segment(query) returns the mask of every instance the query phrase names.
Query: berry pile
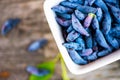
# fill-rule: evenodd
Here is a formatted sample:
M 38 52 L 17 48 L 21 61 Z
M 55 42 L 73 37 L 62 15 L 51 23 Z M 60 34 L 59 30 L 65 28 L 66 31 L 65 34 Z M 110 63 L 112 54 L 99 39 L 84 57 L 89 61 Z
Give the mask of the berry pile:
M 63 36 L 65 40 L 65 41 L 63 44 L 63 46 L 65 46 L 71 58 L 76 64 L 83 65 L 87 64 L 109 54 L 114 51 L 120 48 L 120 6 L 119 2 L 120 0 L 64 0 L 57 5 L 51 8 L 55 12 L 56 16 L 55 18 L 57 22 L 61 27 Z

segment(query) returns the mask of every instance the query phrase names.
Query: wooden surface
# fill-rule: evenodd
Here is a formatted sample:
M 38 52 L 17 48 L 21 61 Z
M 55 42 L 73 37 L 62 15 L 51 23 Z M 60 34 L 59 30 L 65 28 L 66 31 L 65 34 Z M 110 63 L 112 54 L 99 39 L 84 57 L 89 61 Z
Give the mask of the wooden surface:
M 44 0 L 0 0 L 0 29 L 5 20 L 6 21 L 9 18 L 13 18 L 17 17 L 22 19 L 22 21 L 20 25 L 15 28 L 5 37 L 4 37 L 0 35 L 0 71 L 2 70 L 6 70 L 10 72 L 11 74 L 11 76 L 7 79 L 1 79 L 0 77 L 0 80 L 28 80 L 28 78 L 29 74 L 27 73 L 25 69 L 27 65 L 36 65 L 45 61 L 53 59 L 57 54 L 59 52 L 57 48 L 56 44 L 50 31 L 43 11 L 43 4 Z M 120 61 L 118 61 L 108 65 L 96 70 L 83 75 L 78 75 L 78 76 L 71 74 L 68 70 L 68 74 L 71 80 L 120 80 Z M 42 49 L 36 52 L 32 53 L 28 53 L 26 49 L 27 49 L 27 46 L 33 41 L 38 39 L 43 38 L 43 37 L 48 39 L 49 41 L 48 45 Z M 51 80 L 62 80 L 61 77 L 60 73 L 61 73 L 60 65 L 58 62 L 57 66 L 56 71 L 54 75 Z

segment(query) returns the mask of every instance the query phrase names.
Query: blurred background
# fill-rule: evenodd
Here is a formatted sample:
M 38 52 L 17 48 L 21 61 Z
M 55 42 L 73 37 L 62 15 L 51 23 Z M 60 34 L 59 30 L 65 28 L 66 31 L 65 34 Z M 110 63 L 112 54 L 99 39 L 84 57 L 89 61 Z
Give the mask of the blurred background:
M 0 35 L 0 72 L 3 71 L 7 71 L 10 73 L 10 77 L 6 78 L 1 78 L 0 76 L 0 80 L 28 80 L 29 75 L 26 71 L 26 67 L 27 65 L 31 65 L 36 66 L 36 65 L 46 61 L 48 61 L 56 57 L 59 52 L 54 39 L 52 35 L 47 22 L 44 14 L 43 7 L 44 0 L 0 0 L 0 28 L 1 28 L 3 24 L 7 19 L 12 18 L 19 18 L 23 21 L 19 24 L 20 25 L 16 27 L 6 36 L 5 37 Z M 68 75 L 70 78 L 70 80 L 120 80 L 120 60 L 109 65 L 103 67 L 96 70 L 83 75 L 75 75 L 70 73 L 68 69 Z M 44 38 L 48 39 L 49 42 L 48 43 L 45 47 L 41 49 L 36 52 L 30 53 L 26 50 L 28 46 L 31 42 L 40 38 Z M 57 67 L 56 67 L 54 76 L 50 79 L 53 80 L 62 80 L 61 75 L 61 68 L 60 63 L 57 63 Z

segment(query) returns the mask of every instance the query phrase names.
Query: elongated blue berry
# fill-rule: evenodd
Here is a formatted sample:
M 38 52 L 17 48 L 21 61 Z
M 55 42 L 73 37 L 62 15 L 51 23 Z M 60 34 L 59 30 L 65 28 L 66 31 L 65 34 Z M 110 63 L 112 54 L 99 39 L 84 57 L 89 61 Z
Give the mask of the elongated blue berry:
M 117 2 L 117 0 L 102 0 L 107 3 L 112 3 L 116 4 Z
M 87 56 L 87 58 L 89 61 L 93 61 L 97 59 L 98 57 L 97 56 L 97 52 L 92 53 L 91 55 Z
M 93 52 L 93 50 L 91 49 L 85 49 L 81 51 L 83 52 L 79 55 L 82 56 L 88 56 L 92 54 Z
M 76 39 L 80 36 L 80 33 L 79 33 L 74 30 L 72 31 L 68 34 L 68 35 L 66 39 L 66 41 L 71 42 L 69 41 L 74 41 Z
M 105 33 L 103 34 L 108 34 L 111 28 L 111 21 L 112 23 L 111 17 L 109 13 L 110 12 L 106 13 L 105 12 L 102 24 L 103 30 L 101 30 Z
M 78 50 L 82 50 L 82 46 L 79 44 L 74 42 L 71 42 L 67 43 L 63 43 L 64 46 L 68 49 L 73 49 Z
M 94 17 L 92 21 L 92 28 L 95 30 L 100 28 L 99 25 L 99 23 L 97 17 Z
M 36 76 L 45 76 L 50 73 L 48 70 L 44 69 L 39 69 L 33 66 L 28 66 L 27 69 L 28 72 Z
M 72 60 L 77 64 L 84 65 L 82 64 L 87 64 L 88 62 L 81 57 L 74 49 L 68 49 L 69 54 Z
M 3 25 L 1 30 L 1 34 L 4 36 L 16 26 L 20 23 L 21 20 L 17 18 L 15 19 L 8 19 Z
M 77 3 L 75 3 L 67 1 L 64 1 L 60 3 L 60 5 L 71 8 L 75 9 L 78 5 L 79 7 L 79 4 Z
M 95 4 L 103 10 L 104 14 L 102 25 L 104 34 L 108 34 L 109 30 L 110 32 L 111 26 L 111 22 L 112 22 L 110 14 L 108 10 L 108 8 L 104 2 L 102 1 L 104 0 L 96 0 L 95 3 Z
M 87 28 L 89 27 L 95 15 L 96 14 L 90 13 L 89 13 L 84 22 L 84 27 Z
M 98 54 L 98 57 L 102 57 L 107 55 L 110 54 L 111 51 L 107 49 L 105 50 L 103 50 L 99 52 L 98 52 L 97 56 Z
M 107 41 L 113 48 L 118 49 L 119 48 L 119 44 L 118 41 L 109 34 L 108 34 L 106 35 L 105 36 Z
M 89 36 L 85 36 L 85 40 L 84 38 L 86 44 L 86 48 L 92 48 L 93 47 L 93 43 L 91 31 L 89 28 L 85 30 L 87 30 L 88 33 L 89 31 Z
M 83 49 L 85 49 L 85 43 L 83 39 L 81 38 L 83 37 L 79 37 L 74 41 L 79 44 L 80 44 Z
M 71 14 L 66 14 L 56 13 L 56 15 L 66 20 L 70 20 L 71 18 Z
M 97 8 L 96 16 L 99 22 L 101 22 L 101 21 L 103 17 L 103 13 L 101 8 Z
M 43 38 L 43 39 L 38 40 L 30 44 L 29 48 L 28 46 L 28 51 L 32 52 L 37 50 L 41 48 L 46 45 L 48 41 L 47 40 Z
M 63 14 L 64 13 L 72 13 L 74 11 L 72 9 L 64 7 L 65 6 L 58 5 L 51 8 L 51 9 L 56 12 Z
M 71 23 L 71 20 L 64 20 L 60 18 L 56 17 L 55 20 L 56 18 L 57 23 L 63 27 L 67 28 L 67 27 L 71 25 L 72 21 Z
M 81 34 L 87 36 L 89 36 L 89 34 L 83 27 L 79 21 L 75 16 L 76 15 L 72 14 L 72 25 L 75 30 Z
M 107 4 L 110 8 L 112 12 L 112 13 L 116 19 L 119 24 L 120 22 L 120 8 L 116 8 L 116 7 L 110 4 Z
M 96 0 L 95 3 L 95 4 L 103 10 L 104 14 L 102 25 L 103 28 L 103 32 L 106 34 L 108 34 L 109 30 L 110 32 L 111 26 L 111 21 L 112 23 L 111 19 L 110 12 L 109 14 L 108 8 L 104 2 L 102 1 L 104 0 Z
M 83 4 L 84 2 L 84 0 L 67 0 L 74 3 L 76 3 Z
M 106 5 L 103 0 L 95 0 L 94 4 L 95 2 L 95 6 L 96 5 L 101 8 L 104 12 L 108 12 L 108 9 Z
M 100 30 L 96 30 L 95 36 L 97 43 L 101 46 L 105 48 L 109 48 L 109 46 L 106 41 L 101 31 Z
M 67 29 L 67 33 L 70 33 L 73 29 L 72 25 L 70 25 Z
M 75 10 L 75 16 L 80 20 L 84 20 L 86 16 L 84 15 L 86 14 L 84 14 L 78 10 Z
M 91 13 L 96 13 L 97 11 L 97 9 L 89 6 L 84 6 L 80 5 L 76 8 L 79 10 L 84 13 L 88 13 L 86 14 Z

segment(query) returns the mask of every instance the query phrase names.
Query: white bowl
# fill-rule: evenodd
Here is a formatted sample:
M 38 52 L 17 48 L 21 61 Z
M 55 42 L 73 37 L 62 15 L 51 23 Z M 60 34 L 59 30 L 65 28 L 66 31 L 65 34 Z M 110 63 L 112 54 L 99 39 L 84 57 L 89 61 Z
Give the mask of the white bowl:
M 51 9 L 52 7 L 58 4 L 62 1 L 64 0 L 46 0 L 44 3 L 44 11 L 49 25 L 52 33 L 59 49 L 64 60 L 66 65 L 70 71 L 72 73 L 77 75 L 80 74 L 86 73 L 101 67 L 111 63 L 120 59 L 120 50 L 118 50 L 114 52 L 109 55 L 99 59 L 88 64 L 84 65 L 78 65 L 73 62 L 68 53 L 66 49 L 62 44 L 64 41 L 61 31 L 61 29 L 59 25 L 57 23 L 55 19 L 55 14 Z

